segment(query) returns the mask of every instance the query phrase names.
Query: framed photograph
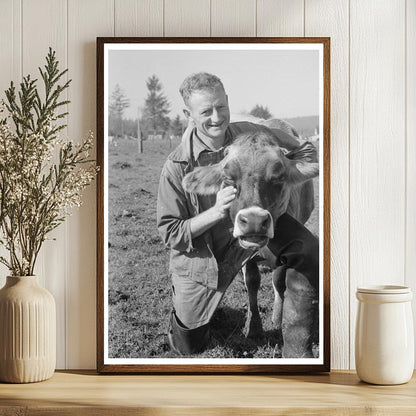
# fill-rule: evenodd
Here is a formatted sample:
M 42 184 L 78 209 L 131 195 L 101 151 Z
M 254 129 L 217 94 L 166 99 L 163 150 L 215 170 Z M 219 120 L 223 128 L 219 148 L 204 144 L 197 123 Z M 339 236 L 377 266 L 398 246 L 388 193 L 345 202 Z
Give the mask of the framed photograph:
M 256 373 L 323 372 L 330 370 L 330 38 L 97 38 L 97 162 L 100 166 L 97 195 L 97 361 L 100 373 Z

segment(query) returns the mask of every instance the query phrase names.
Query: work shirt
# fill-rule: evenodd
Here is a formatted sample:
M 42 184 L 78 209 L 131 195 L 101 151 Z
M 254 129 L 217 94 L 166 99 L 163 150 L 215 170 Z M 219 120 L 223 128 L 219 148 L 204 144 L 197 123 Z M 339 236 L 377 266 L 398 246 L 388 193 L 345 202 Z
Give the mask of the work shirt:
M 183 277 L 187 277 L 210 288 L 216 289 L 222 277 L 218 265 L 224 252 L 233 238 L 230 229 L 232 225 L 228 217 L 222 220 L 200 236 L 192 239 L 190 227 L 190 219 L 214 205 L 216 200 L 216 195 L 208 196 L 199 196 L 185 192 L 182 186 L 183 177 L 197 166 L 205 166 L 220 162 L 223 158 L 225 148 L 240 134 L 265 130 L 265 127 L 247 122 L 230 123 L 227 130 L 224 145 L 220 150 L 213 151 L 206 147 L 196 135 L 196 128 L 185 132 L 182 142 L 169 156 L 162 169 L 159 186 L 157 208 L 157 224 L 159 232 L 164 242 L 171 250 L 169 272 Z M 279 143 L 290 150 L 296 149 L 300 144 L 291 136 L 278 129 Z

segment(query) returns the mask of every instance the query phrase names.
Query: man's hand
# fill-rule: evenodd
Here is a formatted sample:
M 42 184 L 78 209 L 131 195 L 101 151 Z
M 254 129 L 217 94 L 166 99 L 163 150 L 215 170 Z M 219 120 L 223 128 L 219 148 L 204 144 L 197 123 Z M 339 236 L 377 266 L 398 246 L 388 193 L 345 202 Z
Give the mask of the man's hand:
M 218 212 L 220 218 L 224 218 L 228 215 L 228 211 L 230 207 L 231 203 L 235 198 L 237 190 L 232 186 L 228 186 L 221 189 L 217 194 L 216 198 L 216 202 L 213 208 Z
M 206 211 L 203 212 L 195 217 L 191 218 L 190 223 L 190 227 L 192 238 L 197 237 L 217 223 L 222 219 L 227 217 L 230 206 L 236 195 L 237 191 L 235 187 L 230 186 L 222 188 L 217 194 L 215 205 Z

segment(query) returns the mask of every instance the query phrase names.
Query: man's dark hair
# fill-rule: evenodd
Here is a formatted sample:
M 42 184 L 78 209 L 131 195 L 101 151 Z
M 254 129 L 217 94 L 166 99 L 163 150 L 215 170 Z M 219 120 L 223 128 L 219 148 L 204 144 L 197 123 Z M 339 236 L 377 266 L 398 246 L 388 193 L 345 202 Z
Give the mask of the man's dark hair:
M 201 72 L 192 74 L 185 78 L 180 87 L 179 91 L 183 99 L 185 104 L 188 105 L 189 98 L 193 92 L 198 91 L 214 91 L 216 87 L 221 87 L 225 91 L 224 85 L 220 79 L 215 75 L 204 72 Z

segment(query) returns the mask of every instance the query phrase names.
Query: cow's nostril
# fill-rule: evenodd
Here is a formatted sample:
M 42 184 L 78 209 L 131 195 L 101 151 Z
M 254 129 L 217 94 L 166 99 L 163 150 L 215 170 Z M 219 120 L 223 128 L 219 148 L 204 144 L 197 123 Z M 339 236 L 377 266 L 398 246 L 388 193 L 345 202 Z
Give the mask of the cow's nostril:
M 267 229 L 269 226 L 269 218 L 265 219 L 262 223 L 262 225 L 263 229 Z

